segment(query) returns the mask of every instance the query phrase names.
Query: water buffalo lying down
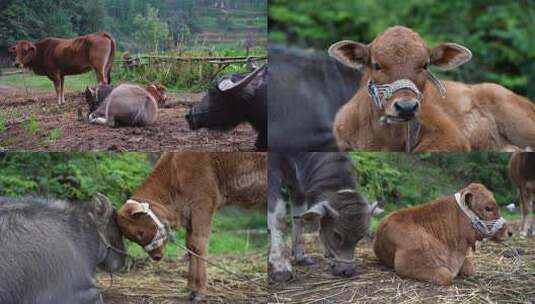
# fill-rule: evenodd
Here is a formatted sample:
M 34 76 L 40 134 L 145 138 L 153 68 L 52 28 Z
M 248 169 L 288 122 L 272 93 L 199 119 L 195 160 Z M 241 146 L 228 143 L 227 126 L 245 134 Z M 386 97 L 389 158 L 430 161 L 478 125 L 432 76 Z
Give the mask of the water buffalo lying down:
M 473 183 L 453 195 L 438 199 L 432 202 L 411 208 L 402 209 L 392 213 L 383 219 L 379 225 L 374 243 L 374 252 L 382 263 L 394 269 L 399 276 L 425 281 L 441 285 L 450 285 L 457 275 L 469 276 L 474 274 L 474 267 L 472 259 L 469 255 L 471 248 L 475 248 L 475 242 L 487 238 L 497 242 L 505 241 L 511 234 L 508 230 L 505 220 L 501 216 L 495 200 L 491 192 L 482 185 Z
M 123 267 L 125 260 L 123 240 L 116 222 L 116 212 L 104 196 L 98 195 L 89 202 L 74 205 L 61 201 L 47 201 L 33 198 L 17 199 L 0 197 L 0 303 L 33 303 L 46 304 L 69 303 L 103 303 L 95 282 L 95 272 L 97 267 L 110 272 L 115 271 Z
M 347 155 L 340 153 L 303 152 L 301 153 L 268 153 L 268 227 L 271 241 L 269 255 L 270 277 L 273 281 L 282 282 L 289 280 L 292 276 L 292 271 L 289 259 L 284 253 L 284 244 L 282 231 L 285 225 L 286 203 L 282 198 L 281 187 L 286 186 L 290 197 L 293 222 L 292 237 L 293 244 L 292 253 L 297 264 L 309 264 L 313 261 L 304 254 L 304 241 L 302 237 L 304 222 L 308 220 L 319 220 L 320 225 L 320 239 L 331 267 L 332 273 L 337 276 L 348 277 L 354 275 L 354 250 L 359 240 L 367 234 L 370 217 L 374 209 L 360 193 L 355 191 L 357 179 L 353 172 L 352 164 Z
M 271 45 L 268 50 L 271 64 L 268 74 L 269 106 L 268 110 L 269 124 L 268 142 L 270 151 L 336 151 L 337 149 L 334 137 L 332 132 L 335 115 L 341 106 L 345 104 L 357 91 L 361 73 L 344 65 L 329 57 L 325 51 L 320 53 L 275 45 Z
M 112 127 L 119 126 L 144 126 L 153 124 L 157 120 L 158 112 L 158 104 L 162 105 L 167 98 L 164 87 L 159 85 L 150 85 L 144 88 L 138 85 L 130 84 L 122 84 L 116 87 L 109 85 L 99 85 L 93 88 L 86 88 L 86 101 L 89 107 L 89 122 L 96 124 L 107 125 Z
M 253 66 L 253 70 L 246 76 L 236 74 L 224 77 L 214 88 L 210 89 L 199 104 L 192 108 L 186 116 L 187 121 L 191 130 L 196 130 L 202 128 L 218 130 L 228 130 L 235 127 L 239 124 L 245 122 L 249 122 L 258 133 L 255 145 L 257 149 L 263 151 L 267 150 L 267 92 L 266 77 L 267 63 L 259 67 Z

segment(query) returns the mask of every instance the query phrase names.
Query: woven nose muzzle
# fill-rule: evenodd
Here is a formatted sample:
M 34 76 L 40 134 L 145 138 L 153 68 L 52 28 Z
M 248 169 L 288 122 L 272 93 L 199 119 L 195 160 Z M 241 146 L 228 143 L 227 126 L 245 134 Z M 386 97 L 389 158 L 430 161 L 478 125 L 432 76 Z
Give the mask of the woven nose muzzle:
M 420 91 L 415 84 L 411 80 L 407 79 L 401 79 L 388 84 L 381 85 L 377 85 L 370 79 L 368 82 L 368 93 L 374 102 L 376 106 L 380 109 L 384 109 L 385 104 L 392 96 L 396 92 L 400 90 L 406 89 L 411 91 L 415 93 L 418 101 L 421 101 L 422 95 Z

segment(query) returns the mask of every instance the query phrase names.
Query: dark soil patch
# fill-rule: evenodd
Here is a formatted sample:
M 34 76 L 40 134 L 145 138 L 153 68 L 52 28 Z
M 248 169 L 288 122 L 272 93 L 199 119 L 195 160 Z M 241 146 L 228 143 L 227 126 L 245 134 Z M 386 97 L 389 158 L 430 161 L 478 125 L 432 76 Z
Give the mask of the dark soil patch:
M 201 94 L 168 94 L 172 107 L 159 109 L 159 117 L 156 124 L 148 127 L 127 127 L 111 128 L 104 126 L 89 124 L 87 120 L 87 108 L 83 93 L 66 93 L 66 104 L 59 106 L 56 101 L 55 94 L 34 92 L 28 94 L 23 90 L 5 86 L 0 86 L 0 143 L 0 148 L 11 150 L 57 151 L 68 151 L 75 150 L 82 151 L 101 150 L 136 151 L 253 151 L 256 133 L 249 125 L 241 125 L 231 131 L 224 133 L 218 133 L 205 130 L 194 131 L 190 130 L 184 117 L 192 105 L 200 100 Z

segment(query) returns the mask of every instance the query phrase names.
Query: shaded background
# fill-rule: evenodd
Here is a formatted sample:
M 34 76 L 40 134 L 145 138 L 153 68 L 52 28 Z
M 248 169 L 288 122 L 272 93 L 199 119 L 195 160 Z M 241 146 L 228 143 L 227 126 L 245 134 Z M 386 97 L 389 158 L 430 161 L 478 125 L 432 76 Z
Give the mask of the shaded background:
M 507 1 L 495 1 L 479 0 L 472 1 L 456 0 L 443 1 L 437 0 L 361 0 L 357 1 L 349 0 L 332 1 L 328 0 L 302 1 L 282 0 L 269 0 L 269 35 L 270 43 L 286 44 L 306 48 L 314 48 L 325 52 L 332 43 L 344 39 L 349 39 L 365 43 L 369 42 L 388 27 L 396 25 L 404 25 L 417 31 L 427 43 L 430 48 L 442 42 L 456 42 L 469 48 L 473 54 L 473 58 L 469 63 L 446 73 L 439 73 L 441 78 L 454 79 L 469 83 L 494 82 L 502 85 L 518 93 L 535 99 L 535 32 L 535 0 Z

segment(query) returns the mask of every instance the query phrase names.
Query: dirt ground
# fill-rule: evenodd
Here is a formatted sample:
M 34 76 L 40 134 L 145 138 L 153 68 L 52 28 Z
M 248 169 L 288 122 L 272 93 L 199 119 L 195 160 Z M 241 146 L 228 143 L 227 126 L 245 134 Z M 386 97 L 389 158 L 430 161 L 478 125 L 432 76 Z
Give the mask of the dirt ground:
M 97 280 L 102 292 L 105 304 L 165 304 L 188 303 L 187 298 L 189 292 L 186 287 L 187 283 L 188 265 L 185 259 L 174 260 L 170 259 L 165 259 L 159 262 L 152 262 L 147 258 L 137 260 L 129 271 L 113 274 L 112 281 L 109 274 L 100 272 L 97 275 Z M 213 256 L 208 259 L 238 274 L 242 277 L 235 277 L 214 266 L 208 266 L 208 293 L 203 303 L 265 303 L 267 298 L 266 255 L 248 254 L 240 257 L 222 256 Z
M 306 243 L 309 251 L 317 261 L 313 266 L 294 266 L 295 279 L 285 284 L 271 284 L 269 303 L 374 303 L 494 303 L 535 303 L 535 240 L 514 239 L 509 243 L 512 247 L 520 249 L 522 254 L 518 257 L 511 257 L 511 250 L 501 245 L 490 242 L 480 243 L 475 254 L 476 275 L 466 278 L 457 277 L 451 287 L 443 287 L 398 277 L 393 270 L 382 265 L 375 256 L 372 250 L 372 243 L 369 239 L 359 243 L 356 252 L 358 274 L 349 280 L 331 276 L 328 264 L 322 257 L 317 245 L 317 235 L 307 234 Z
M 187 93 L 177 94 L 169 93 L 169 102 L 172 106 L 159 109 L 159 117 L 156 124 L 148 127 L 127 127 L 111 128 L 104 126 L 89 124 L 86 119 L 87 115 L 87 107 L 83 92 L 66 94 L 66 103 L 60 107 L 57 103 L 54 93 L 33 91 L 28 94 L 25 90 L 6 86 L 0 86 L 0 125 L 4 130 L 0 130 L 0 149 L 14 150 L 59 151 L 81 150 L 85 151 L 100 150 L 131 151 L 157 151 L 170 150 L 177 151 L 181 150 L 196 151 L 253 151 L 256 137 L 255 131 L 248 125 L 244 124 L 231 131 L 223 133 L 204 130 L 194 131 L 190 130 L 184 117 L 191 107 L 202 98 L 202 94 Z M 83 110 L 82 115 L 78 115 L 79 109 Z

